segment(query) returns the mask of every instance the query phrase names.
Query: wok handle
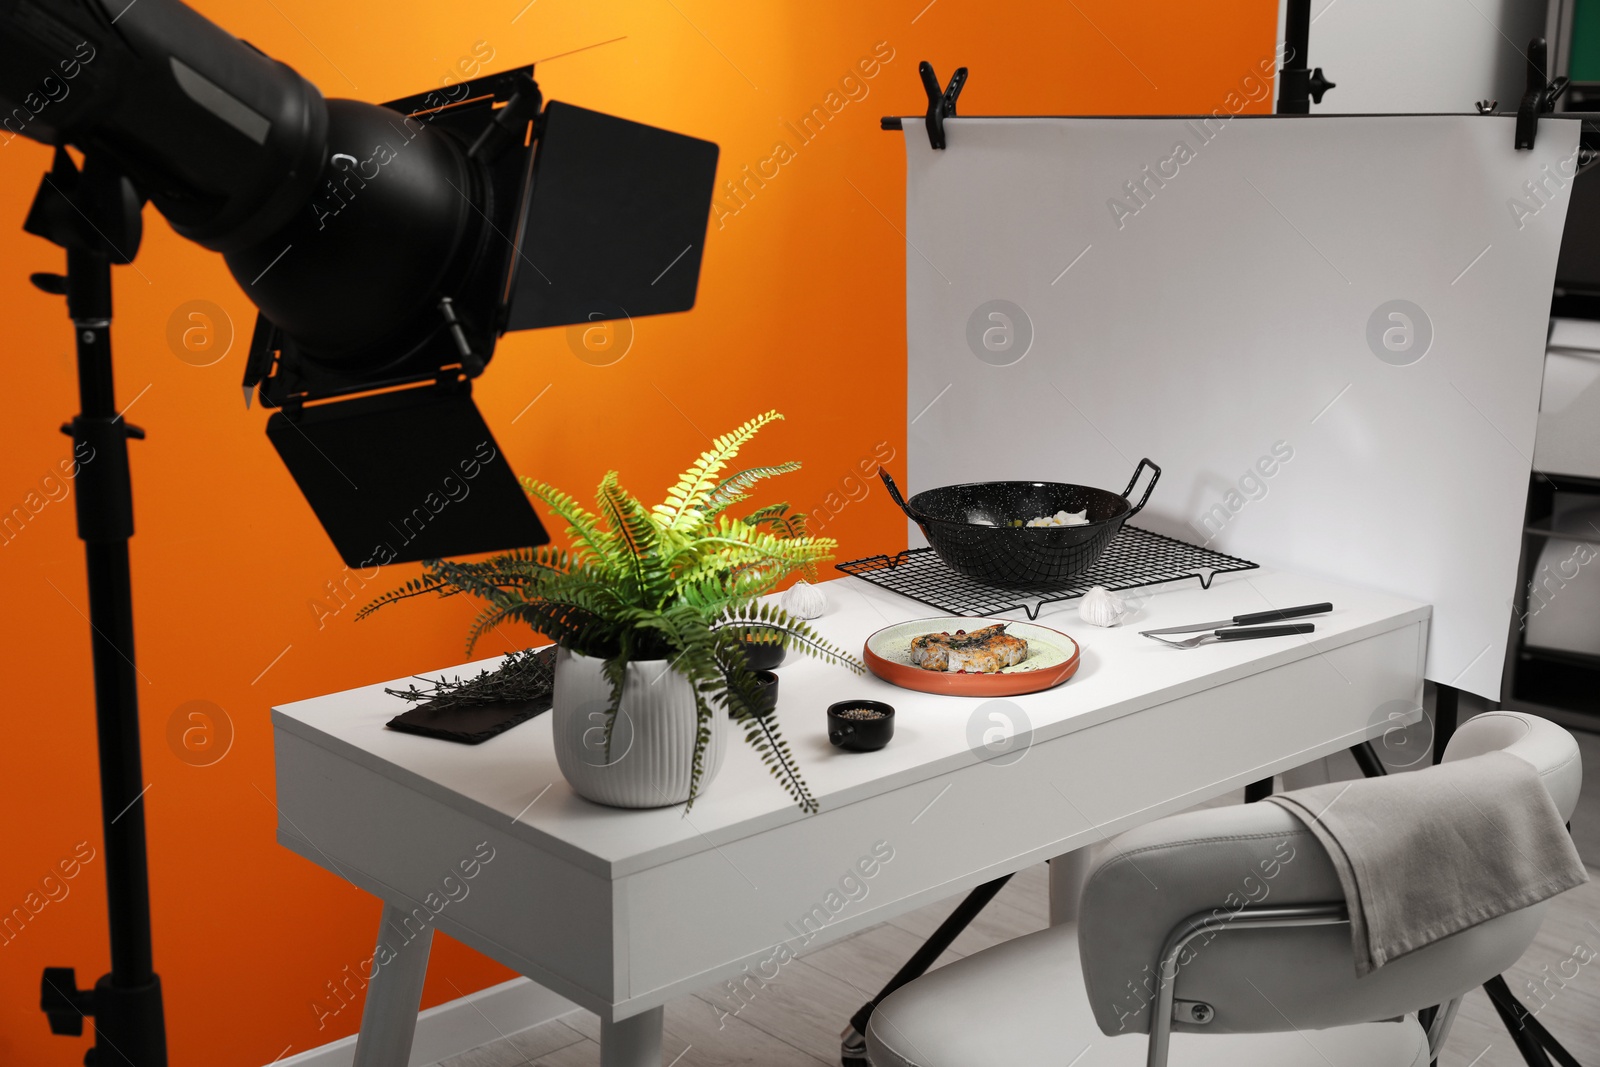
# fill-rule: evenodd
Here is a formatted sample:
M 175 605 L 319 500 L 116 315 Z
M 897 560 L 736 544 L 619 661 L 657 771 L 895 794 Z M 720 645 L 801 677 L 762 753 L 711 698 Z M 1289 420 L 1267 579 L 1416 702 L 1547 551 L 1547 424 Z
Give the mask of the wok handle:
M 879 475 L 892 499 L 910 519 L 925 529 L 926 525 L 924 517 L 911 509 L 903 497 L 892 477 L 885 467 L 880 466 L 878 470 Z
M 1147 458 L 1142 458 L 1123 493 L 1124 498 L 1130 498 L 1135 485 L 1144 469 L 1148 467 L 1154 472 L 1139 502 L 1132 507 L 1127 517 L 1130 518 L 1141 510 L 1148 500 L 1161 474 L 1161 468 Z

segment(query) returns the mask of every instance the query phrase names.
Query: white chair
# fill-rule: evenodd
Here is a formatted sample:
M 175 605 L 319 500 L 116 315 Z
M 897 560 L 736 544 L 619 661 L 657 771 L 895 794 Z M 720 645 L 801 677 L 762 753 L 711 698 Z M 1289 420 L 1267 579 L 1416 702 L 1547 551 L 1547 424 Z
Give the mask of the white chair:
M 1543 918 L 1545 903 L 1500 916 L 1395 960 L 1357 980 L 1342 890 L 1333 866 L 1317 841 L 1293 815 L 1276 805 L 1261 803 L 1196 811 L 1168 817 L 1120 835 L 1097 855 L 1081 896 L 1079 919 L 1001 944 L 929 973 L 895 992 L 876 1008 L 867 1030 L 867 1046 L 873 1067 L 974 1067 L 1032 1065 L 1075 1067 L 1309 1065 L 1340 1067 L 1426 1067 L 1441 1047 L 1462 994 L 1507 970 L 1528 949 Z M 1443 757 L 1455 761 L 1503 748 L 1536 767 L 1564 820 L 1570 817 L 1581 786 L 1582 770 L 1576 741 L 1548 720 L 1511 712 L 1489 712 L 1461 725 Z

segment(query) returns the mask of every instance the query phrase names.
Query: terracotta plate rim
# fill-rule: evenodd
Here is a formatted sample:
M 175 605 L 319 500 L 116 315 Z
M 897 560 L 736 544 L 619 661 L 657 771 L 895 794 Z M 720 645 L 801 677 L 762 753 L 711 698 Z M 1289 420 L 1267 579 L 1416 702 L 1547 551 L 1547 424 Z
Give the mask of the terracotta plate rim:
M 1052 688 L 1068 680 L 1076 673 L 1081 661 L 1081 645 L 1068 634 L 1033 621 L 960 617 L 978 626 L 996 623 L 1021 623 L 1047 631 L 1071 646 L 1071 654 L 1063 663 L 1044 669 L 1014 673 L 966 674 L 930 671 L 884 658 L 873 650 L 872 643 L 879 634 L 924 622 L 930 625 L 958 616 L 937 616 L 924 619 L 910 620 L 881 627 L 866 638 L 863 645 L 863 659 L 872 674 L 889 683 L 910 690 L 946 695 L 971 696 L 1005 696 L 1026 694 Z

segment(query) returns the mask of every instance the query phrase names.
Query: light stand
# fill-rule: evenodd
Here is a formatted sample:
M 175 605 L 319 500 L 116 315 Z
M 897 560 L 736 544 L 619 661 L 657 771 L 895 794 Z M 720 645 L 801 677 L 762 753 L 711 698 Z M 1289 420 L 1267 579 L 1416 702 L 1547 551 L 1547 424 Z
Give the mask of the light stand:
M 469 394 L 505 331 L 688 311 L 694 304 L 719 155 L 716 144 L 556 101 L 545 107 L 529 66 L 439 87 L 385 106 L 326 98 L 307 80 L 176 0 L 52 0 L 0 3 L 0 115 L 6 130 L 57 148 L 24 227 L 67 251 L 66 274 L 34 273 L 38 288 L 66 298 L 76 337 L 81 412 L 62 429 L 75 439 L 78 532 L 86 551 L 112 971 L 81 991 L 71 967 L 45 970 L 40 1002 L 54 1034 L 81 1035 L 86 1017 L 96 1022 L 89 1067 L 167 1067 L 161 986 L 153 965 L 128 543 L 134 531 L 127 440 L 143 436 L 116 408 L 110 348 L 111 265 L 131 263 L 142 237 L 141 211 L 147 199 L 182 237 L 220 254 L 259 311 L 244 386 L 274 409 L 267 433 L 348 565 L 360 567 L 543 545 L 547 534 Z
M 141 201 L 125 178 L 91 161 L 81 173 L 63 148 L 57 148 L 53 169 L 44 177 L 24 228 L 66 249 L 67 274 L 34 273 L 31 280 L 43 291 L 65 296 L 75 332 L 80 411 L 62 430 L 75 438 L 74 456 L 81 456 L 76 507 L 78 535 L 85 543 L 112 971 L 87 990 L 78 990 L 73 968 L 46 968 L 41 985 L 41 1005 L 55 1034 L 82 1035 L 85 1016 L 95 1017 L 95 1043 L 83 1061 L 91 1067 L 165 1067 L 167 1061 L 161 986 L 153 966 L 128 540 L 134 531 L 127 440 L 145 435 L 125 422 L 116 408 L 110 340 L 112 308 L 111 265 L 131 262 L 142 236 Z

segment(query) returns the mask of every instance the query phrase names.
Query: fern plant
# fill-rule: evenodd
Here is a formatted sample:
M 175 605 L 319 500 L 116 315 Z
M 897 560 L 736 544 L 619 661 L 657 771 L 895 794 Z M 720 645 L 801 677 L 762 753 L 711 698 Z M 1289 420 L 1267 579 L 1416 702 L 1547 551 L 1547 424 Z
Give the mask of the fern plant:
M 622 487 L 614 470 L 600 480 L 593 511 L 549 484 L 524 478 L 524 489 L 566 524 L 569 544 L 501 554 L 479 563 L 427 561 L 423 575 L 363 606 L 357 619 L 396 601 L 419 596 L 468 594 L 485 602 L 466 638 L 469 654 L 483 635 L 506 620 L 523 622 L 573 653 L 602 658 L 611 696 L 604 731 L 608 751 L 629 662 L 664 659 L 692 685 L 697 713 L 697 739 L 691 772 L 689 807 L 697 796 L 714 715 L 724 705 L 776 779 L 805 812 L 818 810 L 773 716 L 760 714 L 760 688 L 744 654 L 749 640 L 772 642 L 862 672 L 862 663 L 820 638 L 806 622 L 758 598 L 795 573 L 814 575 L 816 565 L 831 558 L 836 541 L 807 534 L 804 515 L 776 502 L 735 518 L 730 512 L 763 480 L 799 469 L 798 461 L 727 472 L 730 463 L 763 427 L 784 417 L 771 410 L 718 437 L 674 484 L 663 502 L 649 509 Z

